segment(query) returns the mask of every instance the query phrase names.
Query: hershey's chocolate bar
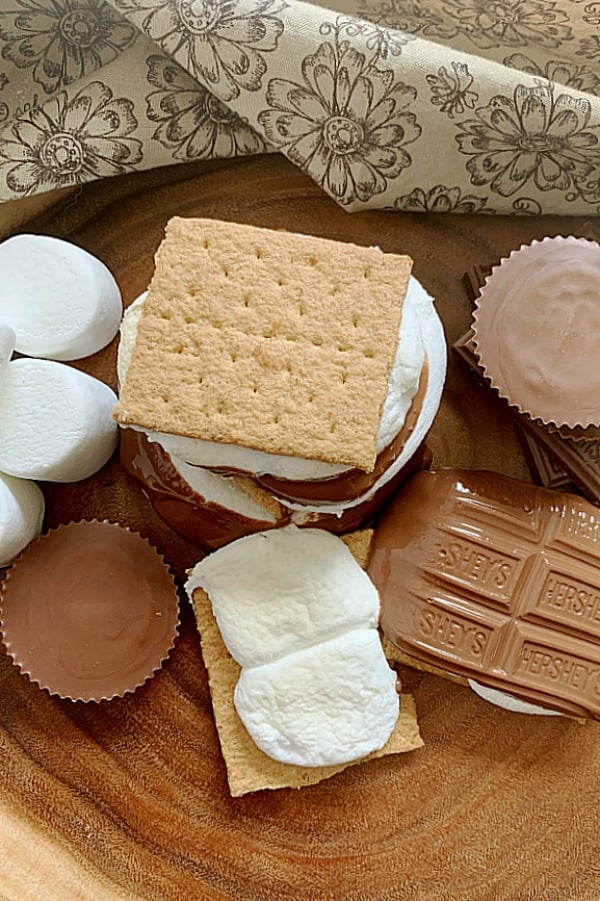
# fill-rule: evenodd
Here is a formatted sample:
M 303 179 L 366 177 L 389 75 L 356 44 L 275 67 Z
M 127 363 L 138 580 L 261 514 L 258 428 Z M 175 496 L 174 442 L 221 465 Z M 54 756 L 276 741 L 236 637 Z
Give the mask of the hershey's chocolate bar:
M 572 715 L 600 719 L 600 511 L 579 496 L 537 487 L 496 473 L 459 470 L 417 473 L 404 487 L 377 523 L 368 571 L 382 598 L 381 626 L 387 638 L 410 656 L 530 701 Z

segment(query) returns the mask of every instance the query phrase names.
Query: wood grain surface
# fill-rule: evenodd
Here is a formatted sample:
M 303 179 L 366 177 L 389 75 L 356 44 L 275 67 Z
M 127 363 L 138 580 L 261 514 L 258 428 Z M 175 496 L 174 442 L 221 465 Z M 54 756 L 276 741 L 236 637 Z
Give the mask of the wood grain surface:
M 263 792 L 231 800 L 212 717 L 207 680 L 189 607 L 184 604 L 180 636 L 165 668 L 133 696 L 96 705 L 59 701 L 31 685 L 2 654 L 0 665 L 0 897 L 12 899 L 195 899 L 389 901 L 539 901 L 596 901 L 600 896 L 600 832 L 598 828 L 598 787 L 600 783 L 600 726 L 553 718 L 519 716 L 493 708 L 462 687 L 432 676 L 413 677 L 425 748 L 351 769 L 322 784 L 298 791 Z M 115 272 L 127 304 L 146 287 L 166 219 L 173 214 L 211 216 L 349 240 L 413 255 L 415 274 L 436 298 L 450 344 L 467 329 L 471 315 L 461 276 L 474 263 L 491 261 L 535 237 L 578 230 L 578 220 L 419 215 L 379 212 L 349 215 L 329 201 L 313 183 L 276 155 L 248 160 L 180 167 L 87 186 L 22 229 L 69 238 L 99 256 Z M 451 357 L 445 398 L 429 440 L 435 464 L 487 468 L 527 478 L 526 467 L 513 429 L 501 406 L 480 389 L 460 362 Z M 143 532 L 168 557 L 178 578 L 201 554 L 158 520 L 141 493 L 129 484 L 116 458 L 94 478 L 73 486 L 45 485 L 48 526 L 84 517 L 115 519 Z M 115 385 L 115 345 L 77 365 Z

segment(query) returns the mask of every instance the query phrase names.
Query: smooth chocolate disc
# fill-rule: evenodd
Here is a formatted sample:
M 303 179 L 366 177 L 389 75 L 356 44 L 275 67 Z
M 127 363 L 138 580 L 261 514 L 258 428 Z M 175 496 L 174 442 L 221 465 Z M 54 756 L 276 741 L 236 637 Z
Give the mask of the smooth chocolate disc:
M 34 681 L 51 693 L 75 700 L 96 701 L 132 692 L 160 667 L 172 648 L 178 625 L 178 599 L 174 581 L 163 559 L 147 541 L 127 529 L 108 522 L 84 521 L 62 526 L 31 544 L 17 560 L 7 574 L 1 596 L 0 623 L 5 646 L 16 665 Z
M 598 335 L 600 328 L 600 305 L 598 301 L 598 284 L 600 280 L 600 245 L 585 239 L 558 236 L 534 242 L 513 253 L 492 270 L 477 299 L 474 320 L 474 343 L 480 364 L 492 384 L 509 403 L 535 419 L 577 430 L 600 424 L 600 370 L 597 365 Z

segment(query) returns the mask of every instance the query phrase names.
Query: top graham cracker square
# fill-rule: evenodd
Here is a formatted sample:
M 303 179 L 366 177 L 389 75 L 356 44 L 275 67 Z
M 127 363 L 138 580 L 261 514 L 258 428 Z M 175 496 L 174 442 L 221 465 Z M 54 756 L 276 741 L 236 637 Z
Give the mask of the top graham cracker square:
M 172 218 L 157 253 L 155 272 L 145 301 L 129 369 L 114 415 L 118 422 L 151 430 L 251 448 L 269 453 L 301 457 L 372 470 L 375 462 L 377 434 L 391 366 L 397 349 L 402 307 L 412 266 L 412 259 L 346 243 L 213 220 Z

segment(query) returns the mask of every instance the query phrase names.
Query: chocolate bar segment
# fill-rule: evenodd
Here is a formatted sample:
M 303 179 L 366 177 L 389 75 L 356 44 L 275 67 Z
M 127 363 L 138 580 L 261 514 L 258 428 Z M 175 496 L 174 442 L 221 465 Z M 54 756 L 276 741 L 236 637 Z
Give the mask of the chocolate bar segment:
M 561 464 L 516 421 L 514 425 L 526 461 L 530 472 L 535 481 L 547 488 L 577 492 L 577 488 Z
M 600 719 L 600 511 L 580 497 L 563 492 L 552 491 L 491 472 L 455 470 L 419 472 L 404 487 L 377 524 L 368 571 L 382 598 L 381 626 L 388 640 L 412 657 L 565 714 Z

